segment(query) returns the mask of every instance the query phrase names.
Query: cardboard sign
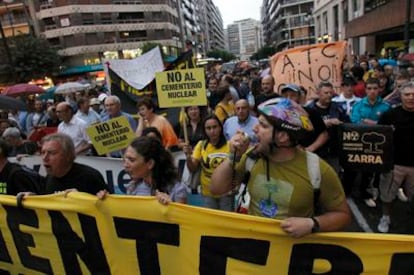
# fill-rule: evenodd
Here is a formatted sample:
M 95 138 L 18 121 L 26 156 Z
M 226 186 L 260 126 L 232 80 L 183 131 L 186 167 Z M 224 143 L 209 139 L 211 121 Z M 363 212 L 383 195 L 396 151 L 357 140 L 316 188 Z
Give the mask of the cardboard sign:
M 196 69 L 180 70 L 160 72 L 156 74 L 156 83 L 159 106 L 162 108 L 191 106 L 203 106 L 207 105 L 207 101 L 205 81 L 204 69 L 200 68 L 196 68 Z
M 342 77 L 342 63 L 345 57 L 346 45 L 345 40 L 333 43 L 327 43 L 304 46 L 297 47 L 280 52 L 271 57 L 271 70 L 277 86 L 277 93 L 286 84 L 293 83 L 302 86 L 308 90 L 307 98 L 315 98 L 316 94 L 316 86 L 323 81 L 329 81 L 337 88 L 341 87 Z
M 391 126 L 377 125 L 370 125 L 350 124 L 346 123 L 339 126 L 338 128 L 339 138 L 339 158 L 340 164 L 344 167 L 354 170 L 377 172 L 384 172 L 392 169 L 393 165 L 393 150 L 392 146 L 393 142 L 393 131 Z
M 132 140 L 136 137 L 130 126 L 128 119 L 123 116 L 122 116 L 97 124 L 95 124 L 87 128 L 87 133 L 98 154 L 104 154 L 126 148 Z

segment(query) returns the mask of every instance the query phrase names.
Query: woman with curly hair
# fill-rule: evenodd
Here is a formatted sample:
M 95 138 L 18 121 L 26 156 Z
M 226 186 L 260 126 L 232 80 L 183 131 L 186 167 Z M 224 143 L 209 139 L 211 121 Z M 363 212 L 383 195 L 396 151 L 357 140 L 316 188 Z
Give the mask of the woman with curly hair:
M 125 171 L 130 175 L 131 181 L 127 186 L 127 195 L 152 196 L 156 196 L 161 203 L 166 204 L 172 201 L 175 202 L 186 203 L 187 199 L 187 189 L 185 185 L 178 181 L 178 173 L 171 154 L 167 151 L 157 139 L 146 136 L 142 136 L 133 140 L 127 148 L 123 157 Z M 103 191 L 98 193 L 98 197 L 104 198 L 107 192 Z

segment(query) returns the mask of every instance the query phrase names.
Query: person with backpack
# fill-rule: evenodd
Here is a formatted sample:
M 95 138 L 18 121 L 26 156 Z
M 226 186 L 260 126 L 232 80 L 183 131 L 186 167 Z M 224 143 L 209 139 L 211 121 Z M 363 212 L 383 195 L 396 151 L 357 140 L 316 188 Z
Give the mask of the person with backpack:
M 20 192 L 24 192 L 26 191 L 36 193 L 40 191 L 43 187 L 44 182 L 44 178 L 34 171 L 28 168 L 17 163 L 13 163 L 8 161 L 8 157 L 10 152 L 10 148 L 6 141 L 0 139 L 0 194 L 16 195 Z
M 230 139 L 230 156 L 216 168 L 211 178 L 210 190 L 213 195 L 224 194 L 231 190 L 244 179 L 251 197 L 248 214 L 281 220 L 280 224 L 283 231 L 292 237 L 298 238 L 314 232 L 338 231 L 344 228 L 351 220 L 351 215 L 341 183 L 335 171 L 326 162 L 310 152 L 297 148 L 297 142 L 304 133 L 314 130 L 308 115 L 300 105 L 286 98 L 275 98 L 264 102 L 258 106 L 259 122 L 254 129 L 258 139 L 258 145 L 248 150 L 249 143 L 244 134 L 240 132 Z M 246 178 L 246 161 L 252 157 L 255 161 L 250 170 L 250 176 Z M 308 166 L 319 165 L 319 172 L 314 175 L 308 171 L 315 171 Z M 310 155 L 314 157 L 315 161 L 309 161 Z M 319 180 L 311 179 L 318 176 Z M 323 214 L 318 214 L 320 208 Z

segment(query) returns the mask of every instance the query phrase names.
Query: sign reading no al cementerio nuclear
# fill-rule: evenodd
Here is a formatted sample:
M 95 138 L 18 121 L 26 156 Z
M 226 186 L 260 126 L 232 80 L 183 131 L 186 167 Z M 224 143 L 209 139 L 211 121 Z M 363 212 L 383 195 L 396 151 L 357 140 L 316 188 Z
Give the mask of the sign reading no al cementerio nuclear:
M 159 106 L 162 108 L 174 107 L 197 106 L 203 106 L 207 105 L 204 68 L 197 68 L 196 69 L 180 70 L 160 72 L 156 74 L 156 83 Z

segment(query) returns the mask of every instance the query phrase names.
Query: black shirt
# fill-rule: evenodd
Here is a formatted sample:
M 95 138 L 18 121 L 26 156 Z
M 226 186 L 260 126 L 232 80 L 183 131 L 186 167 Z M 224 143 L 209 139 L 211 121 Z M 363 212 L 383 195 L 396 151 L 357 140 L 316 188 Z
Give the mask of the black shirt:
M 303 146 L 303 147 L 307 147 L 311 145 L 318 137 L 319 135 L 327 129 L 325 124 L 320 114 L 315 110 L 308 107 L 303 107 L 308 114 L 309 115 L 309 119 L 313 125 L 314 129 L 313 131 L 309 133 L 299 141 L 299 144 Z M 314 152 L 320 156 L 326 157 L 328 149 L 327 144 L 322 145 L 319 149 Z
M 84 192 L 95 195 L 101 190 L 109 190 L 108 186 L 105 182 L 103 177 L 98 170 L 83 164 L 74 163 L 71 168 L 67 174 L 60 178 L 48 175 L 46 179 L 46 186 L 43 194 L 51 194 L 58 191 L 63 191 L 67 189 L 77 188 L 76 189 L 81 192 Z
M 7 162 L 3 169 L 0 173 L 0 194 L 16 195 L 20 192 L 31 192 L 35 193 L 39 192 L 42 187 L 43 189 L 42 182 L 45 179 L 32 170 L 30 173 L 24 170 L 19 164 Z M 32 179 L 34 178 L 29 176 L 34 174 L 38 178 Z
M 414 160 L 413 156 L 414 148 L 414 112 L 409 112 L 403 109 L 401 105 L 384 113 L 379 119 L 378 124 L 385 125 L 391 125 L 394 127 L 393 140 L 394 160 L 394 164 L 398 165 L 409 166 L 414 166 Z

